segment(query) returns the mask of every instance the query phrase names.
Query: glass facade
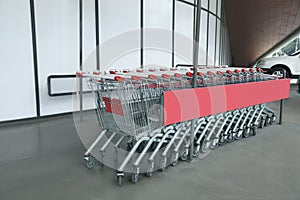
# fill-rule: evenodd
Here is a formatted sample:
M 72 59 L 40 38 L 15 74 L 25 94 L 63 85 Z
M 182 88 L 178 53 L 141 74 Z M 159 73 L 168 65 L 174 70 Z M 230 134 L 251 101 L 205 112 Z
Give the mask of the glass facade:
M 226 13 L 224 12 L 224 8 L 222 0 L 201 0 L 201 11 L 200 30 L 199 53 L 199 65 L 231 65 L 231 58 L 230 45 L 227 26 Z M 195 22 L 195 16 L 196 8 L 195 1 L 180 0 L 176 0 L 175 7 L 175 31 L 193 40 L 193 32 L 194 27 L 191 22 L 191 21 Z M 175 60 L 174 64 L 191 64 L 186 60 L 178 59 L 175 55 Z M 175 46 L 179 42 L 175 37 Z

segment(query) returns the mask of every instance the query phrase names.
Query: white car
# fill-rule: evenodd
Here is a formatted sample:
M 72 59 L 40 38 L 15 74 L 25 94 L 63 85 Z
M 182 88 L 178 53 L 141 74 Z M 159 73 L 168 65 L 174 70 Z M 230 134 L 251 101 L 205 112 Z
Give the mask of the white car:
M 289 78 L 294 78 L 299 77 L 300 73 L 300 51 L 298 51 L 288 56 L 284 56 L 274 57 L 262 59 L 258 61 L 256 67 L 261 68 L 262 68 L 264 72 L 270 74 L 274 75 L 283 76 L 283 70 L 286 70 L 286 76 Z

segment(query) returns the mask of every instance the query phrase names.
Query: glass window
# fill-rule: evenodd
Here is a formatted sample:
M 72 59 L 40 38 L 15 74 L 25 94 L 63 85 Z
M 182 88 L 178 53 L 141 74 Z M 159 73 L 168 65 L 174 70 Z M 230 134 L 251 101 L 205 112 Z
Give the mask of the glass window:
M 201 7 L 207 9 L 208 9 L 208 1 L 210 0 L 201 0 Z
M 175 17 L 175 50 L 175 65 L 178 64 L 192 64 L 193 52 L 193 30 L 194 12 L 194 7 L 191 6 L 180 2 L 176 2 Z
M 292 41 L 290 42 L 282 48 L 277 51 L 272 55 L 273 57 L 282 56 L 289 56 L 293 55 L 299 51 L 300 51 L 300 35 Z
M 194 4 L 196 3 L 195 0 L 184 0 L 187 2 Z
M 100 54 L 100 61 L 102 66 L 113 68 L 121 68 L 125 67 L 130 68 L 135 68 L 140 66 L 140 31 L 138 30 L 140 27 L 140 0 L 110 0 L 108 1 L 101 1 L 100 8 L 100 22 L 101 38 L 103 45 L 101 45 Z
M 13 75 L 13 79 L 11 76 L 1 76 L 1 88 L 0 121 L 12 120 L 32 117 L 36 117 L 36 105 L 34 80 L 31 29 L 29 7 L 28 1 L 9 0 L 11 1 L 1 1 L 0 12 L 0 16 L 1 33 L 0 42 L 1 46 L 0 50 L 2 69 L 3 74 Z M 77 48 L 77 24 L 72 21 L 77 16 L 78 10 L 71 2 L 64 3 L 65 7 L 59 7 L 59 3 L 63 4 L 62 2 L 56 3 L 40 1 L 36 3 L 38 10 L 36 10 L 36 16 L 41 17 L 37 22 L 37 29 L 39 68 L 39 77 L 40 95 L 46 98 L 58 107 L 64 109 L 58 104 L 62 100 L 51 99 L 47 93 L 47 81 L 45 81 L 50 74 L 54 74 L 63 70 L 67 66 L 69 72 L 78 70 L 78 64 L 76 54 Z M 64 102 L 67 106 L 72 105 L 72 101 L 66 101 L 67 97 Z M 48 70 L 52 72 L 43 73 L 43 76 L 40 76 L 42 70 Z M 59 8 L 67 12 L 59 12 L 54 8 Z M 55 15 L 49 15 L 49 5 L 51 10 Z M 17 26 L 12 25 L 12 22 L 19 22 Z M 41 98 L 42 104 L 45 98 Z M 59 43 L 61 40 L 63 44 Z
M 144 35 L 144 47 L 143 51 L 144 57 L 144 65 L 147 66 L 152 65 L 157 65 L 170 67 L 172 62 L 172 4 L 172 0 L 144 0 L 144 28 L 145 26 Z
M 206 50 L 207 36 L 207 16 L 208 16 L 207 12 L 202 10 L 201 13 L 200 33 L 199 51 L 199 58 L 198 63 L 199 61 L 199 65 L 206 65 L 206 56 L 207 48 Z
M 217 19 L 217 28 L 216 43 L 216 51 L 215 60 L 215 64 L 216 66 L 220 65 L 220 21 L 221 20 Z
M 161 28 L 165 29 L 172 30 L 172 0 L 144 0 L 144 27 L 147 28 Z
M 209 9 L 212 13 L 216 14 L 216 10 L 217 0 L 210 0 L 209 5 Z
M 208 62 L 207 60 L 208 65 L 214 65 L 214 61 L 215 55 L 214 56 L 215 50 L 215 38 L 216 22 L 216 17 L 211 14 L 209 14 L 209 26 L 208 43 Z
M 222 2 L 222 1 L 223 0 L 218 0 L 218 12 L 217 14 L 220 18 L 221 16 Z
M 220 65 L 223 65 L 224 63 L 224 27 L 222 23 L 221 22 L 220 29 L 221 29 L 220 32 Z

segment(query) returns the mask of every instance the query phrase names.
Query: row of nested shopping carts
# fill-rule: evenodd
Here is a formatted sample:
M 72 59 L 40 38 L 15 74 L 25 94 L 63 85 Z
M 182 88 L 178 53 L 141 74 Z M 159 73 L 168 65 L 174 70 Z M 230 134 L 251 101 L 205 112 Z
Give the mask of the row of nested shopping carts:
M 92 169 L 98 162 L 104 163 L 113 161 L 115 169 L 117 169 L 117 181 L 119 185 L 123 184 L 125 173 L 129 173 L 132 182 L 136 183 L 142 173 L 149 177 L 157 170 L 164 171 L 167 166 L 175 166 L 179 160 L 187 161 L 190 157 L 197 157 L 205 155 L 218 147 L 256 134 L 258 129 L 272 124 L 276 119 L 275 113 L 264 104 L 255 105 L 199 118 L 167 125 L 164 122 L 164 92 L 194 88 L 198 88 L 272 80 L 279 78 L 267 75 L 257 68 L 246 69 L 232 68 L 218 66 L 211 68 L 198 67 L 197 81 L 193 81 L 193 72 L 192 68 L 181 67 L 173 68 L 154 68 L 130 70 L 111 70 L 105 73 L 101 73 L 97 71 L 92 73 L 82 72 L 76 73 L 80 78 L 85 77 L 95 95 L 96 111 L 102 129 L 96 139 L 84 154 L 85 166 Z M 98 147 L 97 156 L 93 152 Z

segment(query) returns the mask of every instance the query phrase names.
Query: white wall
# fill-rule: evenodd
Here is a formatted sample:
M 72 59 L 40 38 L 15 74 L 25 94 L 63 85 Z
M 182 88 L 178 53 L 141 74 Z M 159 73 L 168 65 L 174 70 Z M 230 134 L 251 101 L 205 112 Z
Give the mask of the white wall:
M 100 61 L 102 69 L 112 68 L 116 69 L 125 68 L 136 68 L 140 66 L 140 30 L 139 32 L 140 24 L 140 0 L 100 0 L 100 22 L 101 36 Z
M 79 68 L 79 1 L 73 0 L 35 0 L 35 10 L 37 38 L 38 78 L 40 97 L 40 107 L 42 116 L 67 112 L 79 109 L 73 107 L 72 96 L 56 97 L 49 97 L 47 91 L 47 76 L 58 74 L 74 74 Z M 36 117 L 36 107 L 34 77 L 34 71 L 29 1 L 3 0 L 0 3 L 0 23 L 2 30 L 0 40 L 1 44 L 0 51 L 5 76 L 2 76 L 0 88 L 3 94 L 0 105 L 0 121 Z M 140 38 L 140 0 L 100 0 L 99 3 L 101 56 L 100 56 L 101 68 L 135 68 L 140 66 L 140 49 L 141 45 Z M 144 25 L 145 29 L 144 36 L 144 65 L 158 65 L 171 66 L 172 32 L 172 0 L 144 0 Z M 194 7 L 176 0 L 175 28 L 175 55 L 175 64 L 191 64 L 192 58 L 193 27 Z M 95 38 L 95 0 L 83 0 L 83 66 L 84 70 L 92 71 L 96 69 Z M 205 64 L 206 60 L 206 46 L 207 36 L 209 36 L 209 54 L 218 64 L 219 36 L 215 42 L 214 34 L 216 16 L 209 20 L 210 27 L 207 31 L 207 12 L 202 10 L 201 15 L 199 64 Z M 66 92 L 74 90 L 74 80 L 54 80 L 53 85 L 53 92 Z M 222 64 L 231 64 L 228 34 L 224 31 L 221 36 L 224 40 L 221 52 Z M 93 96 L 85 95 L 84 109 L 93 108 Z M 212 3 L 216 4 L 217 0 L 211 0 L 210 9 L 221 16 L 221 0 L 218 0 L 218 10 Z M 202 0 L 202 7 L 208 8 L 208 0 Z M 146 48 L 158 47 L 163 51 Z M 217 50 L 215 55 L 214 46 L 217 42 Z M 218 21 L 217 37 L 220 29 Z M 162 32 L 156 30 L 161 28 Z
M 41 115 L 43 116 L 53 114 L 68 112 L 72 111 L 72 100 L 71 96 L 53 97 L 49 97 L 47 93 L 47 77 L 52 74 L 74 74 L 78 69 L 79 64 L 78 57 L 78 12 L 79 10 L 78 1 L 70 0 L 35 0 L 36 21 L 37 37 L 38 60 L 39 72 L 40 99 L 41 107 Z M 65 83 L 60 85 L 64 90 L 73 91 L 73 83 L 69 84 Z
M 162 66 L 171 67 L 172 61 L 172 7 L 173 5 L 172 0 L 144 0 L 144 51 L 143 50 L 144 56 L 144 65 L 149 66 L 158 66 L 156 65 Z
M 206 60 L 207 50 L 206 48 L 208 35 L 207 32 L 207 21 L 208 13 L 205 11 L 201 10 L 201 14 L 200 31 L 200 37 L 199 48 L 199 52 L 206 52 L 201 54 L 200 53 L 199 59 L 198 61 L 199 65 L 206 65 Z
M 1 33 L 0 42 L 1 68 L 0 89 L 1 93 L 0 108 L 0 121 L 14 120 L 24 118 L 35 117 L 36 115 L 35 95 L 33 65 L 33 58 L 31 38 L 30 10 L 29 1 L 9 0 L 0 0 L 0 21 Z
M 193 31 L 194 11 L 194 7 L 177 1 L 176 3 L 175 14 L 175 32 L 179 34 L 175 34 L 175 52 L 176 52 L 174 61 L 175 65 L 178 64 L 191 64 L 191 63 L 193 59 Z
M 214 65 L 215 51 L 215 45 L 216 37 L 215 39 L 216 22 L 216 18 L 211 14 L 209 14 L 209 23 L 208 40 L 208 58 L 209 58 L 207 63 L 209 64 L 207 65 Z

